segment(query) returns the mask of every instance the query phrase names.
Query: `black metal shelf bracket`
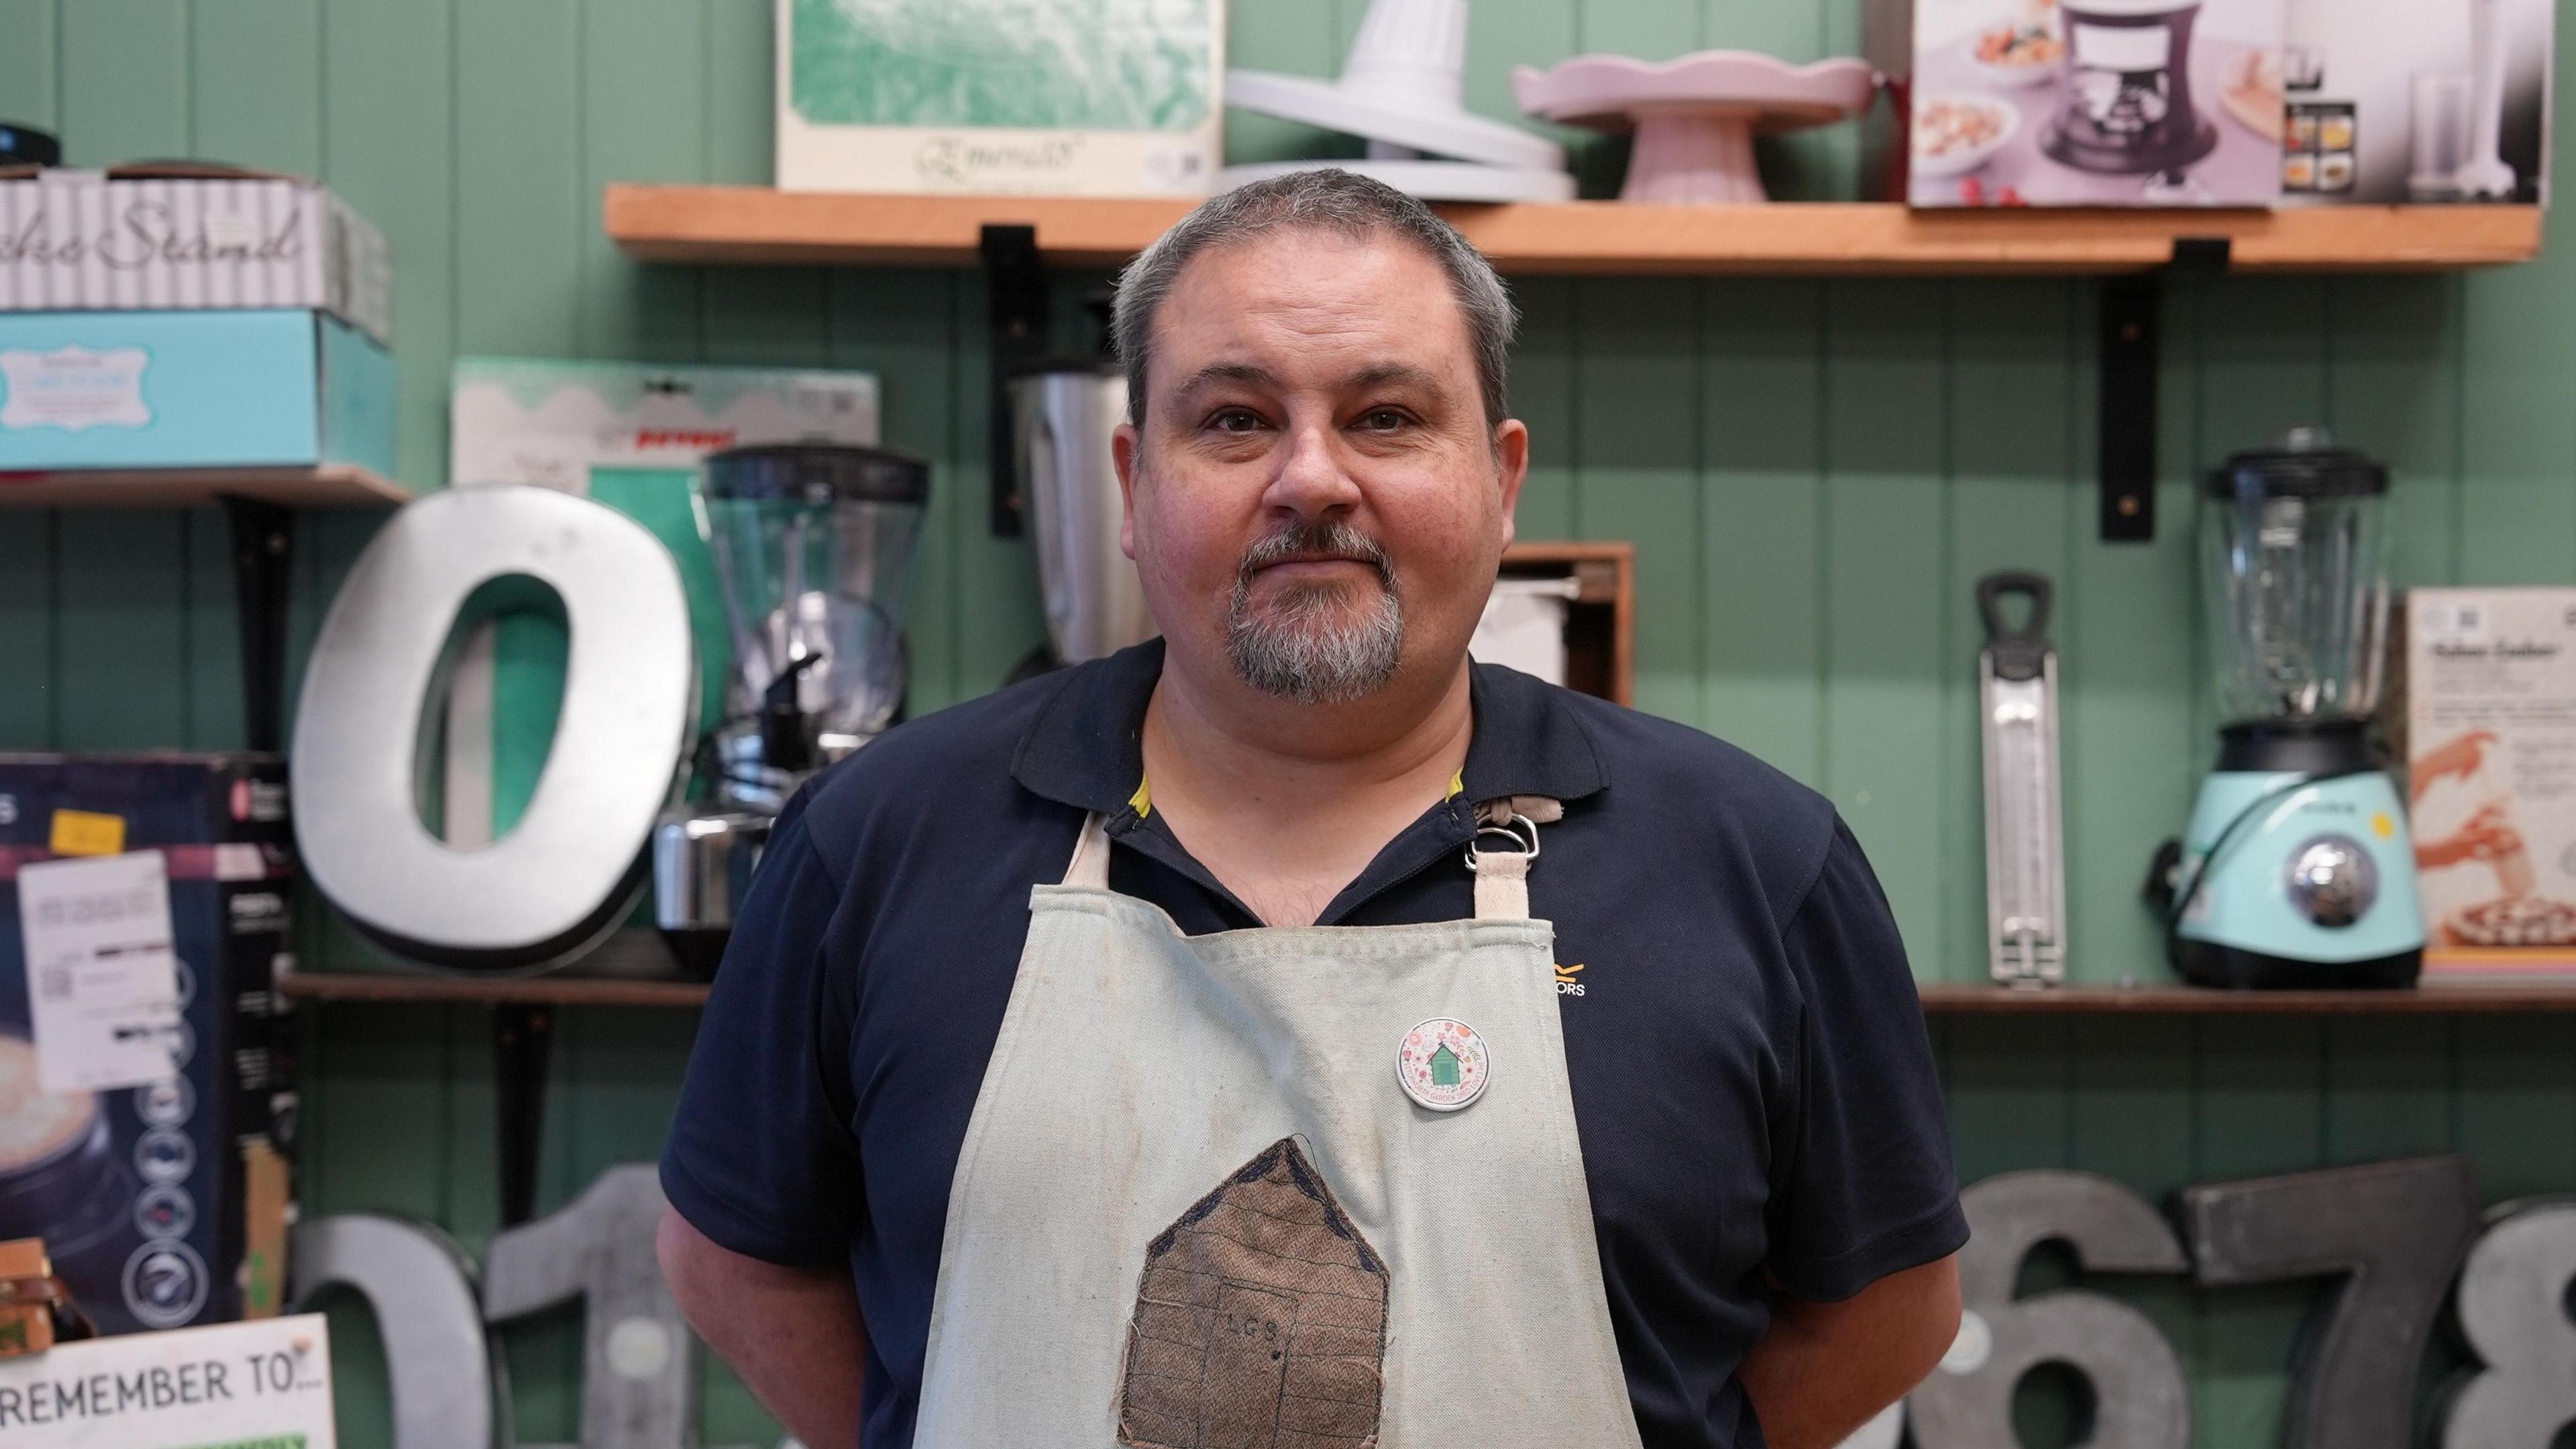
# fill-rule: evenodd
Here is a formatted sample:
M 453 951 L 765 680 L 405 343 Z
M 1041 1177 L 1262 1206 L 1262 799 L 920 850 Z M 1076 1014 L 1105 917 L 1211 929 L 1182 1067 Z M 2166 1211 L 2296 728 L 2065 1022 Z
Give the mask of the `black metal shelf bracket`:
M 2156 523 L 2156 447 L 2160 358 L 2159 322 L 2165 277 L 2176 274 L 2217 274 L 2227 271 L 2232 253 L 2229 237 L 2177 237 L 2168 264 L 2145 272 L 2106 279 L 2099 297 L 2099 454 L 2099 538 L 2105 542 L 2144 542 L 2154 539 Z
M 1015 466 L 1016 445 L 1009 388 L 1011 376 L 1044 353 L 1050 306 L 1049 283 L 1039 256 L 1034 225 L 985 224 L 980 230 L 979 249 L 987 288 L 990 335 L 990 525 L 994 536 L 1016 537 L 1025 531 L 1025 502 Z
M 530 1221 L 535 1214 L 552 1025 L 550 1006 L 506 1002 L 491 1008 L 491 1027 L 494 1050 L 501 1226 L 507 1228 Z
M 281 504 L 227 495 L 222 501 L 230 529 L 241 654 L 246 747 L 252 751 L 276 752 L 284 750 L 283 717 L 294 522 L 292 512 Z

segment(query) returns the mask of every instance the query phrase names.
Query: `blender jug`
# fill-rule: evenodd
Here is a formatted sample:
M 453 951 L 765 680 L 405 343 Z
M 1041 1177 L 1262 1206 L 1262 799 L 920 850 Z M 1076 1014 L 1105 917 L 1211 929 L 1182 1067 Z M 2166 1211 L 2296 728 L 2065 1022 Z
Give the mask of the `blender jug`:
M 685 968 L 711 975 L 775 817 L 801 783 L 887 728 L 900 708 L 907 678 L 902 620 L 928 489 L 928 464 L 895 452 L 839 445 L 795 444 L 736 448 L 705 459 L 705 522 L 724 598 L 734 658 L 727 682 L 727 715 L 708 741 L 715 776 L 711 800 L 662 822 L 654 838 L 655 924 Z
M 2199 526 L 2208 646 L 2224 722 L 2217 766 L 2204 783 L 2184 838 L 2161 851 L 2148 894 L 2164 916 L 2173 965 L 2187 979 L 2220 986 L 2332 988 L 2411 985 L 2420 967 L 2423 933 L 2403 804 L 2368 733 L 2381 682 L 2387 618 L 2387 470 L 2358 453 L 2333 447 L 2320 431 L 2300 428 L 2273 447 L 2236 454 L 2207 479 Z

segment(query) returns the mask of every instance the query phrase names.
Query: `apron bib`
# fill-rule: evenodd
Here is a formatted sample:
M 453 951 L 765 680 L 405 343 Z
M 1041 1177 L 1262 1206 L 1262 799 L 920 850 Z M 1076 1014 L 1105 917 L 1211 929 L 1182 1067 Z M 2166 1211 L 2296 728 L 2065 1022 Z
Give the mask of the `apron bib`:
M 1062 1445 L 1161 1449 L 1635 1448 L 1640 1444 L 1612 1334 L 1563 1057 L 1550 926 L 1529 919 L 1525 875 L 1537 850 L 1536 826 L 1514 815 L 1526 851 L 1467 852 L 1476 874 L 1477 919 L 1415 926 L 1248 929 L 1188 938 L 1161 909 L 1107 889 L 1108 842 L 1097 816 L 1087 822 L 1063 884 L 1034 888 L 1029 938 L 953 1175 L 915 1436 L 919 1449 L 1031 1449 Z

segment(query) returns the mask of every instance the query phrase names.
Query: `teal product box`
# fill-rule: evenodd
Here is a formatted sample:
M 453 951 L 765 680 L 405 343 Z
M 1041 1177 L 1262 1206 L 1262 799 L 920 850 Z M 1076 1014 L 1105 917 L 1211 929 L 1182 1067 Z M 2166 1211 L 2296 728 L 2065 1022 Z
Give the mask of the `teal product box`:
M 384 347 L 335 316 L 308 308 L 247 310 L 0 313 L 0 471 L 353 465 L 391 476 L 396 388 L 395 363 Z

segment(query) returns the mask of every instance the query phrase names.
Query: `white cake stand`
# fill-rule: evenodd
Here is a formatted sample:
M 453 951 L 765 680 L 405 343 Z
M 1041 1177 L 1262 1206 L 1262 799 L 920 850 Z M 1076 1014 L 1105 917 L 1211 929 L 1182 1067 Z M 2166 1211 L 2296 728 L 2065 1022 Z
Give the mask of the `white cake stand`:
M 1870 67 L 1857 59 L 1831 59 L 1799 67 L 1751 52 L 1714 49 L 1659 64 L 1605 55 L 1577 56 L 1542 72 L 1526 66 L 1514 69 L 1514 95 L 1525 112 L 1549 120 L 1607 130 L 1636 129 L 1637 137 L 1620 199 L 1633 202 L 1761 203 L 1767 200 L 1755 163 L 1752 136 L 1843 120 L 1867 109 L 1879 82 Z

